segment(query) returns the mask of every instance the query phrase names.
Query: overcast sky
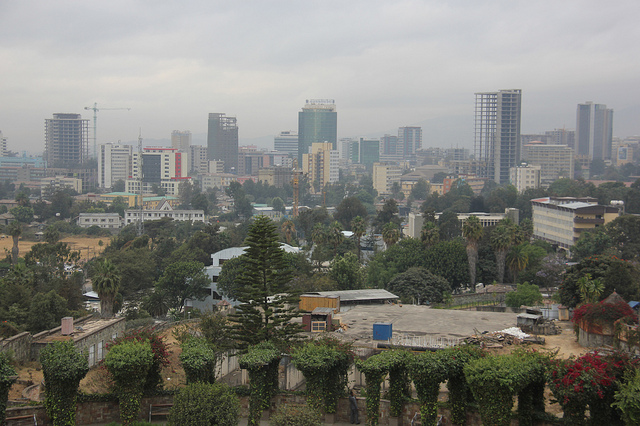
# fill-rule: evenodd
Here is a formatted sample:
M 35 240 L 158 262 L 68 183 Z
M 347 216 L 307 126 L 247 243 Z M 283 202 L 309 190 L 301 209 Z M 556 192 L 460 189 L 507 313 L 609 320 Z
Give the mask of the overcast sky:
M 330 98 L 336 101 L 340 137 L 365 135 L 436 119 L 456 119 L 465 128 L 473 129 L 474 92 L 516 88 L 523 90 L 522 133 L 530 133 L 564 127 L 574 129 L 576 104 L 590 100 L 615 109 L 614 134 L 621 137 L 615 124 L 618 112 L 639 111 L 640 49 L 640 0 L 555 1 L 391 1 L 331 1 L 134 1 L 0 0 L 0 130 L 8 138 L 10 150 L 42 151 L 44 143 L 44 120 L 59 112 L 82 113 L 84 118 L 92 118 L 93 113 L 83 109 L 96 103 L 105 108 L 128 107 L 132 110 L 106 110 L 98 112 L 98 143 L 135 140 L 141 128 L 143 138 L 169 138 L 172 130 L 189 130 L 195 134 L 206 134 L 208 112 L 221 112 L 237 116 L 241 139 L 256 138 L 297 129 L 297 113 L 309 98 Z M 456 142 L 472 146 L 474 136 L 469 130 Z M 429 133 L 425 132 L 425 146 L 429 146 Z

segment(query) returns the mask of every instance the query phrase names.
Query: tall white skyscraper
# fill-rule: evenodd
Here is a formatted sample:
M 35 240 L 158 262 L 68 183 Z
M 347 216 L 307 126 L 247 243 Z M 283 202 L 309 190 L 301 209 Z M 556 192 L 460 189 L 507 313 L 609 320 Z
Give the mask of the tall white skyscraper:
M 493 179 L 497 184 L 509 183 L 509 169 L 517 165 L 520 158 L 521 91 L 517 89 L 494 92 L 475 93 L 475 121 L 474 148 L 476 159 L 482 163 L 481 176 Z
M 99 145 L 98 150 L 98 186 L 101 188 L 112 188 L 113 184 L 119 180 L 126 181 L 132 173 L 131 166 L 131 156 L 134 148 L 130 145 L 108 143 Z

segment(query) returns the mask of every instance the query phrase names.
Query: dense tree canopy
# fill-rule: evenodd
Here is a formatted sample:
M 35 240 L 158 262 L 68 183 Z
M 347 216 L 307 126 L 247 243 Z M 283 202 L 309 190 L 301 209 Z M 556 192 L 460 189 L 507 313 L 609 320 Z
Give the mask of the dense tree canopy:
M 413 267 L 402 273 L 396 275 L 387 285 L 387 289 L 391 292 L 401 297 L 402 301 L 406 303 L 426 304 L 443 302 L 445 294 L 450 292 L 451 288 L 446 279 L 432 273 L 425 268 Z

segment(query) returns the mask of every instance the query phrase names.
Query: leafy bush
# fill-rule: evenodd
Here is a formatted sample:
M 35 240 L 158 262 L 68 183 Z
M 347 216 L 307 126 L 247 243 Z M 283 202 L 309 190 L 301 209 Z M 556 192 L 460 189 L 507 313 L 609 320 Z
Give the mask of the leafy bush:
M 440 384 L 447 380 L 447 373 L 442 354 L 438 352 L 434 353 L 430 352 L 425 352 L 415 357 L 410 367 L 411 376 L 415 385 L 420 405 L 421 418 L 424 425 L 436 423 L 438 409 L 438 397 Z
M 451 411 L 451 419 L 454 424 L 461 425 L 466 424 L 466 412 L 468 404 L 473 400 L 464 372 L 464 367 L 469 363 L 484 356 L 484 352 L 475 346 L 469 345 L 464 345 L 444 350 L 442 360 L 446 367 L 448 380 L 447 385 L 449 392 L 449 403 Z
M 123 425 L 129 425 L 136 420 L 140 409 L 140 405 L 144 390 L 145 380 L 154 362 L 154 356 L 149 341 L 142 342 L 134 340 L 128 340 L 111 347 L 105 359 L 105 363 L 106 367 L 114 379 L 115 385 L 115 391 L 118 396 L 120 409 L 120 415 Z
M 323 424 L 320 413 L 308 406 L 303 406 L 283 405 L 276 410 L 276 412 L 271 415 L 269 421 L 270 426 L 320 426 Z
M 85 376 L 89 370 L 87 358 L 76 350 L 72 340 L 61 342 L 54 342 L 41 350 L 40 355 L 40 361 L 42 365 L 45 382 L 45 393 L 46 397 L 44 405 L 55 426 L 62 425 L 75 425 L 77 390 L 80 382 Z
M 183 366 L 188 384 L 189 383 L 201 382 L 208 383 L 215 383 L 216 354 L 208 344 L 204 338 L 191 337 L 182 343 L 182 352 L 180 355 L 180 360 Z
M 635 425 L 640 424 L 640 370 L 636 370 L 629 373 L 626 382 L 620 385 L 620 389 L 614 394 L 615 401 L 612 405 L 622 411 L 622 418 L 626 425 Z
M 10 364 L 8 359 L 4 353 L 0 353 L 0 424 L 4 424 L 6 408 L 8 397 L 9 390 L 12 385 L 15 381 L 16 372 Z
M 126 332 L 125 336 L 117 339 L 109 347 L 120 344 L 123 342 L 149 342 L 153 355 L 153 363 L 148 372 L 147 376 L 144 380 L 144 391 L 148 393 L 152 393 L 162 386 L 161 369 L 169 364 L 169 352 L 162 336 L 152 328 L 145 328 L 140 330 L 131 330 Z
M 538 303 L 542 302 L 543 297 L 537 285 L 526 282 L 517 285 L 517 290 L 514 292 L 507 293 L 505 300 L 505 304 L 510 307 L 519 307 L 523 305 L 528 306 L 532 306 Z
M 232 389 L 225 384 L 217 383 L 212 384 L 197 382 L 182 388 L 175 396 L 168 420 L 168 425 L 183 425 L 204 426 L 208 425 L 231 426 L 237 425 L 240 411 L 239 401 Z
M 268 342 L 263 342 L 251 347 L 246 355 L 241 356 L 239 363 L 240 367 L 248 370 L 249 374 L 251 391 L 248 424 L 253 425 L 258 425 L 261 412 L 269 408 L 270 404 L 271 398 L 278 389 L 278 368 L 280 360 L 280 353 L 272 343 Z

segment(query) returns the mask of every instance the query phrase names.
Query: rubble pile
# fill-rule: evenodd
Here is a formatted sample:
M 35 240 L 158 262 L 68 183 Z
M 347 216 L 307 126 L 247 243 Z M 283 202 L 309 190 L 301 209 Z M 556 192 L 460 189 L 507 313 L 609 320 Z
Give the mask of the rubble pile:
M 474 334 L 464 339 L 465 344 L 478 345 L 484 348 L 501 348 L 507 345 L 516 345 L 524 343 L 531 343 L 544 344 L 544 338 L 531 336 L 523 332 L 517 327 L 512 327 L 500 331 L 492 332 L 480 332 L 476 329 Z

